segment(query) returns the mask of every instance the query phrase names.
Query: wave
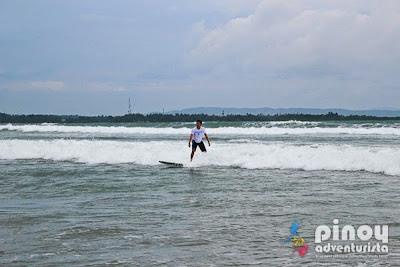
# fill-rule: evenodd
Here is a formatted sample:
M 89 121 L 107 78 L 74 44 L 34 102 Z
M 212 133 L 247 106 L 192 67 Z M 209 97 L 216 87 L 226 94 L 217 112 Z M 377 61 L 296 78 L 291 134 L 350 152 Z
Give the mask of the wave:
M 252 169 L 259 168 L 345 171 L 365 171 L 390 175 L 400 175 L 400 148 L 359 147 L 348 145 L 304 145 L 300 146 L 291 144 L 225 144 L 213 143 L 212 147 L 208 148 L 208 153 L 196 153 L 194 162 L 190 163 L 189 158 L 190 150 L 185 142 L 174 143 L 165 141 L 134 142 L 88 140 L 68 140 L 64 139 L 50 140 L 0 140 L 0 159 L 6 160 L 29 159 L 39 159 L 61 161 L 70 161 L 82 163 L 97 164 L 103 163 L 108 164 L 133 163 L 141 165 L 159 165 L 158 160 L 164 160 L 184 163 L 184 167 L 196 167 L 213 165 L 217 166 L 238 167 Z
M 305 121 L 290 120 L 286 121 L 275 121 L 257 122 L 244 122 L 244 124 L 252 125 L 256 124 L 263 125 L 300 125 L 316 125 L 325 123 L 327 122 L 323 122 Z
M 272 127 L 221 127 L 217 128 L 207 128 L 208 134 L 219 135 L 293 135 L 316 134 L 340 134 L 363 135 L 391 135 L 400 136 L 400 128 L 388 127 L 373 127 L 369 128 L 359 127 L 329 127 L 290 128 Z M 133 135 L 137 134 L 150 135 L 181 135 L 190 133 L 190 128 L 156 127 L 137 127 L 115 126 L 76 126 L 54 125 L 16 125 L 8 124 L 6 125 L 0 125 L 0 131 L 4 130 L 26 132 L 48 132 L 71 133 L 111 134 L 122 134 Z

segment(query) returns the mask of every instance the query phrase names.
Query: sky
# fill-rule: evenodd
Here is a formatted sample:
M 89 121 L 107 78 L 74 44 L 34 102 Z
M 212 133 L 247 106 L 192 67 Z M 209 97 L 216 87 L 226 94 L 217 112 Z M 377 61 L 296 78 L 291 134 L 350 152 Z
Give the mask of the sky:
M 36 0 L 1 0 L 0 5 L 0 112 L 19 114 L 37 113 L 44 114 L 120 115 L 127 113 L 129 96 L 132 103 L 132 111 L 142 113 L 208 106 L 228 107 L 317 108 L 377 109 L 400 109 L 400 1 L 396 0 L 207 0 L 147 0 L 143 1 L 131 0 Z

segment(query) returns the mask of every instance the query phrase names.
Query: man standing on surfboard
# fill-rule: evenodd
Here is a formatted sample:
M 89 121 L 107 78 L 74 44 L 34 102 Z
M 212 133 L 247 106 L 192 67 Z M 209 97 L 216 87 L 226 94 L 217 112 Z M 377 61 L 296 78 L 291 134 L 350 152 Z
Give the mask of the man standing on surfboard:
M 192 161 L 194 154 L 196 150 L 197 146 L 199 146 L 202 152 L 207 152 L 207 151 L 204 144 L 202 140 L 203 138 L 203 136 L 205 136 L 208 142 L 209 147 L 210 146 L 210 142 L 208 136 L 204 127 L 202 127 L 202 122 L 201 120 L 197 120 L 196 125 L 196 127 L 192 128 L 191 133 L 189 140 L 189 146 L 190 148 L 192 142 L 191 162 Z

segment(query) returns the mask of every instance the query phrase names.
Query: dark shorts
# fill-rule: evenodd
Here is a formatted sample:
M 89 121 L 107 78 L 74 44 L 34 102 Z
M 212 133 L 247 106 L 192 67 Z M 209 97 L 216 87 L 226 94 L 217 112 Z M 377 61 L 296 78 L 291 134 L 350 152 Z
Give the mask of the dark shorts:
M 196 143 L 193 139 L 192 141 L 192 150 L 195 150 L 197 147 L 198 145 L 202 152 L 205 152 L 206 150 L 205 146 L 202 140 L 200 143 Z

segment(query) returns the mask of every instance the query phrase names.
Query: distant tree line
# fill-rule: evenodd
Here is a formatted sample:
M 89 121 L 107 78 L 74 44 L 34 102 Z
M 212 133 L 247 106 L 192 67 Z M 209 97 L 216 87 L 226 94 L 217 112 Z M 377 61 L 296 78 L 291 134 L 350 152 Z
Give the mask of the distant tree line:
M 183 113 L 169 114 L 156 113 L 148 114 L 142 114 L 138 113 L 134 114 L 128 114 L 120 116 L 91 116 L 69 115 L 42 115 L 38 114 L 24 115 L 13 115 L 4 113 L 0 113 L 0 123 L 112 123 L 135 122 L 191 122 L 199 119 L 205 121 L 222 121 L 226 122 L 245 121 L 287 121 L 291 120 L 306 121 L 346 121 L 393 120 L 400 120 L 400 117 L 382 117 L 362 115 L 340 115 L 337 113 L 329 112 L 326 114 L 317 115 L 307 114 L 286 114 L 266 115 L 262 114 L 254 115 L 253 114 L 237 115 L 232 114 L 224 116 L 217 115 L 197 114 L 181 114 Z

